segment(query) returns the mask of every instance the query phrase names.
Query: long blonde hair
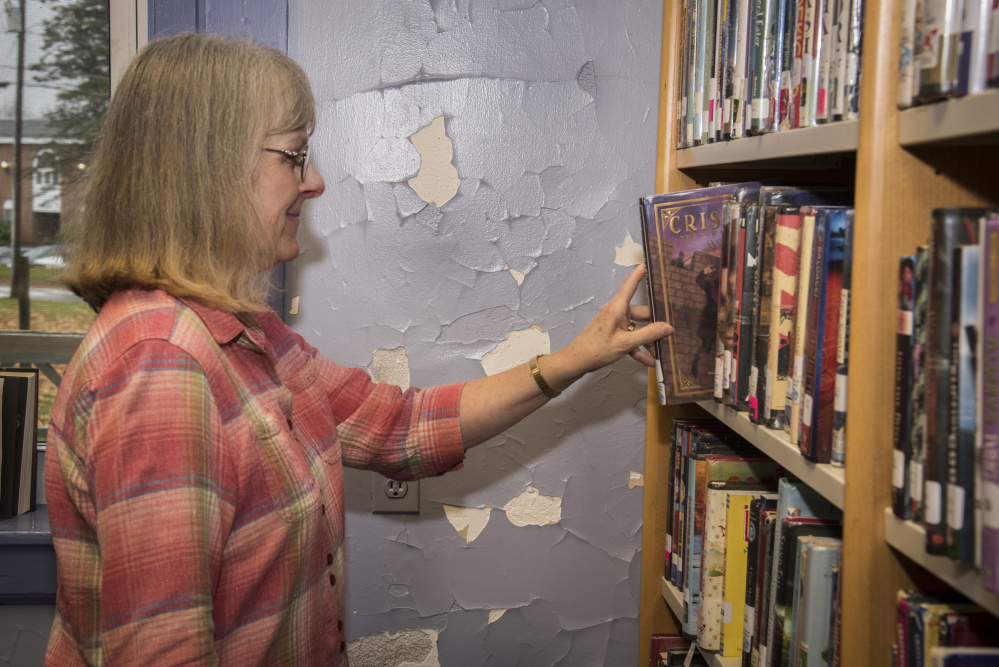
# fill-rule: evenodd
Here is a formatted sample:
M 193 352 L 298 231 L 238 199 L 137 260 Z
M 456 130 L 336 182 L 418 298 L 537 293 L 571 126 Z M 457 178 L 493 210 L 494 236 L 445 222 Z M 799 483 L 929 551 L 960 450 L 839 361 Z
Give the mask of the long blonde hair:
M 154 40 L 136 55 L 117 87 L 83 181 L 80 205 L 68 227 L 67 266 L 62 282 L 98 310 L 115 290 L 131 288 L 157 289 L 230 312 L 264 309 L 269 269 L 273 261 L 273 234 L 262 226 L 254 206 L 252 177 L 266 135 L 302 130 L 311 132 L 315 122 L 315 106 L 307 76 L 297 64 L 278 50 L 246 41 L 206 35 L 184 34 Z

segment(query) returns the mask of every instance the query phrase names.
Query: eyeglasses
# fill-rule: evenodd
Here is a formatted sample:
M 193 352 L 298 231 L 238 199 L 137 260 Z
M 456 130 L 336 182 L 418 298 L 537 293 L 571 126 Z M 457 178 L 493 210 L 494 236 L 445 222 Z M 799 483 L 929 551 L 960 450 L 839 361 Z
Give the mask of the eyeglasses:
M 304 182 L 306 173 L 309 163 L 309 153 L 307 150 L 302 152 L 290 150 L 270 148 L 264 147 L 263 150 L 283 155 L 292 161 L 300 171 L 301 180 Z

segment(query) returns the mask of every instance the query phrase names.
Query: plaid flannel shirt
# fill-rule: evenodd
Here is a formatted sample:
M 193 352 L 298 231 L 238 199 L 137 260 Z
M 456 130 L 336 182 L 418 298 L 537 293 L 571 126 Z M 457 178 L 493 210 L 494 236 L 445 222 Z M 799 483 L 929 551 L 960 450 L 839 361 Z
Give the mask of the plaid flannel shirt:
M 116 292 L 104 307 L 65 374 L 54 406 L 47 448 L 46 490 L 58 568 L 57 612 L 45 662 L 52 665 L 105 664 L 346 665 L 343 634 L 344 514 L 343 465 L 376 470 L 399 480 L 435 476 L 460 466 L 463 456 L 459 424 L 460 383 L 420 391 L 373 383 L 362 369 L 340 367 L 318 354 L 272 313 L 237 316 L 173 298 L 160 291 Z

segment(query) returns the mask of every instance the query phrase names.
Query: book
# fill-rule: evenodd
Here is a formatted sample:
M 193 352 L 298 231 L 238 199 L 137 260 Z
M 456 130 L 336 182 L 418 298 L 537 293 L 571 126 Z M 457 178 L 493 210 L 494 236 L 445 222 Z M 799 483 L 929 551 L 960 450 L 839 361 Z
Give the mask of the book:
M 658 667 L 665 664 L 662 654 L 666 653 L 669 649 L 679 648 L 684 649 L 689 649 L 690 645 L 690 640 L 678 634 L 660 633 L 653 633 L 650 637 L 650 644 L 649 661 L 650 667 Z
M 790 345 L 793 360 L 790 379 L 788 383 L 786 403 L 790 414 L 787 420 L 787 432 L 791 443 L 796 445 L 799 439 L 800 429 L 802 388 L 804 380 L 805 360 L 807 349 L 808 299 L 810 288 L 815 221 L 815 213 L 813 209 L 807 212 L 802 211 L 802 227 L 800 247 L 798 282 L 796 289 L 796 306 L 794 316 L 794 327 Z
M 733 317 L 734 328 L 732 360 L 731 364 L 732 404 L 737 410 L 746 411 L 750 410 L 751 384 L 755 386 L 755 380 L 752 376 L 752 341 L 756 302 L 756 278 L 759 253 L 758 199 L 759 186 L 738 188 L 732 195 L 733 224 L 738 231 L 734 269 L 736 274 L 735 299 Z
M 975 516 L 976 540 L 975 564 L 981 570 L 983 585 L 990 590 L 999 592 L 999 397 L 999 305 L 999 215 L 993 213 L 983 216 L 979 266 L 980 272 L 979 310 L 982 330 L 978 340 L 977 358 L 981 371 L 977 377 L 977 395 L 981 397 L 976 406 L 976 449 L 975 486 L 976 508 Z
M 773 573 L 772 564 L 775 552 L 775 540 L 777 520 L 777 510 L 765 512 L 762 518 L 764 533 L 764 541 L 760 546 L 760 552 L 758 556 L 763 561 L 758 561 L 757 567 L 762 576 L 757 576 L 756 611 L 756 626 L 754 630 L 752 650 L 750 664 L 754 667 L 766 666 L 768 659 L 766 647 L 770 629 L 770 600 L 769 593 L 772 583 L 772 577 Z
M 916 255 L 906 255 L 900 258 L 897 297 L 894 406 L 893 433 L 892 506 L 894 514 L 902 519 L 907 519 L 909 502 L 909 490 L 907 469 L 911 451 L 910 441 L 911 413 L 913 342 L 913 311 L 915 296 L 914 276 Z
M 950 432 L 950 362 L 953 334 L 952 322 L 953 304 L 952 286 L 954 279 L 953 253 L 957 246 L 977 243 L 978 221 L 985 213 L 985 209 L 961 208 L 938 208 L 933 211 L 931 226 L 931 245 L 928 283 L 929 287 L 926 355 L 924 473 L 923 506 L 923 522 L 926 533 L 927 552 L 936 555 L 946 555 L 946 537 L 947 499 L 945 494 L 948 450 L 947 439 Z
M 683 192 L 653 195 L 641 199 L 643 237 L 650 288 L 650 302 L 653 321 L 669 322 L 674 328 L 675 334 L 656 342 L 657 358 L 663 377 L 659 402 L 665 405 L 710 399 L 713 394 L 714 345 L 717 334 L 717 303 L 721 242 L 721 208 L 741 184 L 731 184 Z
M 2 420 L 2 457 L 0 461 L 0 518 L 16 516 L 35 509 L 36 504 L 38 383 L 39 373 L 38 368 L 0 368 L 0 377 L 4 382 L 0 392 Z
M 755 0 L 739 0 L 736 12 L 736 39 L 735 51 L 736 55 L 733 78 L 732 118 L 730 129 L 730 135 L 733 139 L 745 136 L 746 118 L 749 114 L 749 108 L 751 104 L 751 94 L 749 78 L 751 71 L 751 59 L 748 46 L 753 42 L 750 38 L 750 22 L 755 15 L 755 10 L 751 7 Z
M 974 450 L 975 428 L 975 354 L 978 332 L 978 277 L 979 245 L 968 245 L 954 248 L 954 267 L 950 396 L 950 428 L 947 439 L 947 514 L 945 531 L 948 555 L 954 562 L 969 563 L 974 561 Z
M 861 63 L 863 36 L 864 8 L 864 0 L 851 0 L 849 16 L 849 23 L 845 71 L 844 118 L 854 119 L 859 116 L 860 103 Z
M 992 0 L 963 0 L 957 67 L 956 95 L 961 96 L 982 92 L 986 87 L 986 69 L 988 53 L 987 42 L 989 38 L 989 23 Z
M 962 0 L 925 0 L 923 13 L 922 42 L 920 52 L 920 60 L 918 101 L 922 104 L 929 103 L 951 97 L 955 94 L 957 82 L 957 65 L 962 17 L 961 12 Z
M 917 0 L 903 0 L 902 5 L 901 26 L 899 44 L 899 56 L 897 86 L 897 105 L 900 110 L 912 107 L 917 88 L 917 82 L 915 61 L 916 13 Z
M 831 38 L 831 47 L 834 51 L 834 55 L 831 65 L 831 71 L 832 82 L 830 86 L 831 99 L 829 103 L 832 120 L 837 121 L 843 120 L 846 116 L 846 77 L 851 0 L 833 0 L 835 7 L 835 19 Z
M 766 493 L 758 490 L 744 493 L 735 490 L 728 495 L 725 524 L 725 543 L 722 589 L 722 623 L 720 645 L 720 655 L 727 657 L 739 657 L 743 655 L 744 646 L 745 608 L 746 593 L 752 584 L 747 575 L 750 549 L 751 515 L 751 504 Z M 772 499 L 776 507 L 776 493 L 767 493 Z
M 698 615 L 699 620 L 697 638 L 698 645 L 703 651 L 721 651 L 723 615 L 723 587 L 725 571 L 726 535 L 729 500 L 732 495 L 744 497 L 736 501 L 742 505 L 742 513 L 748 512 L 749 498 L 772 489 L 771 485 L 748 482 L 726 482 L 709 482 L 705 502 L 703 560 L 701 571 L 701 594 Z M 733 656 L 741 653 L 741 626 L 738 643 L 732 637 Z
M 727 201 L 722 208 L 722 225 L 718 288 L 718 306 L 715 353 L 714 388 L 713 397 L 716 402 L 723 403 L 727 381 L 731 382 L 726 363 L 726 340 L 732 329 L 730 317 L 732 313 L 732 294 L 730 290 L 734 289 L 734 281 L 730 280 L 730 264 L 732 260 L 731 246 L 732 208 Z
M 908 465 L 909 508 L 906 518 L 921 523 L 923 514 L 924 460 L 926 433 L 926 357 L 925 353 L 927 339 L 929 288 L 929 260 L 930 254 L 928 246 L 918 246 L 916 253 L 915 274 L 914 278 L 915 294 L 913 318 L 912 378 L 910 447 Z
M 995 87 L 999 86 L 999 39 L 996 38 L 999 36 L 999 1 L 992 0 L 989 15 L 989 38 L 986 44 L 986 84 L 990 87 Z
M 776 513 L 777 493 L 764 493 L 751 501 L 749 510 L 746 552 L 745 593 L 743 609 L 742 667 L 751 667 L 753 643 L 757 630 L 756 623 L 757 598 L 766 562 L 765 555 L 767 538 L 767 517 L 773 518 Z
M 751 114 L 748 119 L 747 135 L 758 135 L 763 133 L 769 116 L 772 73 L 769 67 L 774 48 L 772 26 L 774 22 L 774 10 L 777 3 L 776 0 L 754 0 L 755 13 L 752 22 L 753 57 Z
M 797 547 L 798 575 L 795 580 L 791 626 L 793 630 L 789 645 L 793 647 L 795 660 L 788 664 L 805 665 L 829 665 L 826 656 L 830 655 L 831 619 L 835 612 L 834 578 L 839 569 L 842 544 L 841 539 L 813 536 L 799 537 Z
M 818 208 L 816 217 L 808 314 L 809 318 L 808 333 L 809 345 L 804 374 L 801 427 L 799 449 L 806 458 L 817 463 L 828 463 L 831 457 L 835 379 L 836 371 L 835 362 L 843 269 L 846 231 L 853 213 L 851 208 Z
M 931 649 L 929 656 L 929 667 L 994 667 L 999 666 L 999 648 L 948 647 L 938 647 Z
M 723 221 L 727 221 L 726 234 L 728 241 L 725 246 L 728 253 L 727 291 L 728 297 L 723 307 L 720 306 L 719 319 L 724 321 L 723 342 L 724 347 L 723 358 L 723 404 L 735 406 L 734 393 L 737 381 L 735 369 L 736 349 L 735 351 L 737 326 L 736 318 L 737 306 L 741 296 L 741 266 L 739 257 L 741 216 L 740 205 L 737 201 L 730 201 L 723 206 Z M 739 195 L 733 194 L 733 200 Z
M 794 67 L 796 47 L 797 9 L 800 0 L 784 0 L 782 26 L 780 74 L 777 85 L 778 89 L 778 131 L 785 131 L 791 129 L 791 106 L 794 96 Z
M 847 213 L 843 255 L 843 264 L 837 335 L 835 373 L 833 397 L 832 436 L 830 463 L 836 467 L 845 467 L 847 432 L 847 404 L 849 379 L 848 374 L 849 341 L 850 331 L 850 310 L 853 266 L 853 216 L 851 211 Z

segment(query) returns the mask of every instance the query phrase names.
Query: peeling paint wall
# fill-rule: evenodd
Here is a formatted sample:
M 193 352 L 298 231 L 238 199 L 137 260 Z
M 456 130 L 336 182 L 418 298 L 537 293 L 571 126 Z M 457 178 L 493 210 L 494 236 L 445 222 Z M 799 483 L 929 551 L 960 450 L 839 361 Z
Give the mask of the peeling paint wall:
M 383 381 L 424 386 L 488 375 L 567 344 L 617 290 L 624 276 L 641 258 L 638 198 L 653 191 L 662 3 L 649 0 L 380 0 L 355 3 L 294 0 L 289 5 L 289 52 L 309 71 L 319 106 L 319 123 L 311 143 L 315 163 L 327 181 L 327 193 L 308 205 L 300 236 L 304 254 L 288 267 L 287 294 L 299 298 L 287 321 L 322 352 L 340 363 L 362 367 Z M 464 470 L 421 482 L 421 515 L 372 515 L 370 474 L 347 470 L 347 631 L 353 664 L 629 665 L 637 662 L 646 372 L 627 358 L 576 383 L 563 396 L 498 437 L 470 451 Z

